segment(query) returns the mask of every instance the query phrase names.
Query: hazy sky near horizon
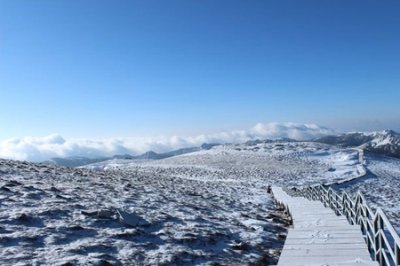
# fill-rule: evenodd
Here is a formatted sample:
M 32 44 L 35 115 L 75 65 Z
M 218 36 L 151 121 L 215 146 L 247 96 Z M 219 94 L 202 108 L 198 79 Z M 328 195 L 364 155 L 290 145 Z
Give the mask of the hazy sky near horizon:
M 105 1 L 91 0 L 83 1 L 41 0 L 37 1 L 3 0 L 0 4 L 0 139 L 28 136 L 44 136 L 55 132 L 67 137 L 92 138 L 113 137 L 142 137 L 164 135 L 195 135 L 250 127 L 259 122 L 286 121 L 302 123 L 314 123 L 340 130 L 380 130 L 388 127 L 400 131 L 400 1 L 372 1 L 368 0 L 328 1 L 322 0 L 306 1 L 213 1 L 175 1 Z

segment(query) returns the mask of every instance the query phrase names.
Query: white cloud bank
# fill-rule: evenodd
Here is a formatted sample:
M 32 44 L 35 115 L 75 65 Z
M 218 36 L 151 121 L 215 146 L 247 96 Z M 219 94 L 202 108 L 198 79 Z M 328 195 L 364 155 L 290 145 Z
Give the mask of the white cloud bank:
M 205 135 L 200 135 L 193 137 L 180 137 L 176 136 L 170 137 L 148 138 L 116 138 L 96 140 L 82 139 L 70 139 L 66 140 L 62 136 L 55 134 L 44 137 L 29 137 L 10 139 L 4 141 L 0 143 L 0 157 L 19 160 L 38 161 L 43 161 L 55 157 L 82 156 L 93 158 L 95 157 L 108 156 L 119 154 L 139 154 L 151 150 L 158 152 L 164 152 L 186 147 L 199 146 L 204 143 L 235 143 L 244 142 L 249 140 L 262 139 L 290 138 L 298 140 L 308 140 L 325 135 L 334 134 L 333 130 L 313 124 L 283 123 L 269 123 L 265 124 L 259 123 L 252 128 L 245 130 L 238 130 Z

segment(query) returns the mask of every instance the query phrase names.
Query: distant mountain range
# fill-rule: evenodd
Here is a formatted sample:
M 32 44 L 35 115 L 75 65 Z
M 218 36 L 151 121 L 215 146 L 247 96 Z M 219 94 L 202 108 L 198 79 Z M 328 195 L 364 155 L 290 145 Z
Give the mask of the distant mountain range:
M 219 144 L 211 143 L 203 143 L 200 147 L 196 147 L 184 148 L 164 153 L 157 153 L 153 151 L 149 151 L 140 155 L 133 156 L 128 154 L 120 155 L 115 155 L 111 157 L 107 157 L 91 158 L 80 156 L 75 156 L 63 158 L 56 157 L 49 160 L 42 162 L 44 163 L 54 165 L 58 165 L 70 167 L 77 167 L 94 163 L 110 160 L 116 159 L 137 160 L 158 160 L 166 158 L 184 154 L 198 151 L 203 150 L 207 150 Z
M 347 133 L 336 135 L 330 135 L 318 138 L 312 141 L 316 142 L 345 147 L 357 147 L 364 150 L 389 156 L 400 158 L 400 134 L 392 130 L 385 130 L 378 132 L 361 132 Z M 164 153 L 157 153 L 153 151 L 149 151 L 140 155 L 133 156 L 128 154 L 122 155 L 115 155 L 111 157 L 90 158 L 78 156 L 62 158 L 53 158 L 44 162 L 48 164 L 72 167 L 76 167 L 99 162 L 115 159 L 140 160 L 159 160 L 179 155 L 203 150 L 207 150 L 219 144 L 212 143 L 210 144 L 205 143 L 199 147 L 184 148 Z M 251 140 L 246 142 L 245 144 L 251 146 L 263 143 L 296 142 L 296 140 L 288 138 L 281 138 L 273 140 L 268 139 L 262 140 Z
M 358 147 L 364 150 L 385 155 L 400 158 L 400 134 L 392 130 L 386 130 L 378 132 L 368 132 L 364 133 L 362 132 L 348 133 L 337 135 L 324 136 L 313 141 L 317 142 L 340 146 L 345 147 Z
M 297 140 L 289 138 L 278 138 L 273 140 L 269 139 L 266 139 L 262 140 L 258 139 L 254 140 L 250 140 L 246 142 L 245 141 L 245 145 L 249 146 L 253 146 L 258 144 L 267 143 L 275 143 L 292 142 L 297 142 Z

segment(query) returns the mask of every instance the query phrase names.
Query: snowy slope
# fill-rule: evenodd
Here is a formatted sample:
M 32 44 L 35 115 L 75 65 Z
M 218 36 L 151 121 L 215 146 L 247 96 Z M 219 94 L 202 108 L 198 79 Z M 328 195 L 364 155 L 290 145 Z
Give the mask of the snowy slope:
M 366 176 L 349 183 L 338 186 L 338 188 L 346 190 L 353 193 L 360 191 L 365 195 L 369 205 L 375 208 L 381 207 L 387 215 L 400 234 L 400 159 L 367 153 L 365 157 L 367 164 L 366 166 L 369 172 Z
M 376 152 L 383 154 L 400 158 L 400 134 L 390 130 L 384 130 L 386 131 L 372 133 L 373 137 L 371 141 L 364 144 L 361 147 L 366 150 Z

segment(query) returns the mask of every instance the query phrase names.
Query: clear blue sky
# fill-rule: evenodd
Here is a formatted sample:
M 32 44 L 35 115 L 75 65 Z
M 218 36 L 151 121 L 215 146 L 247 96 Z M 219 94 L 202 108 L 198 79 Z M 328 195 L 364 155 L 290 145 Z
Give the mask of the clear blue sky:
M 0 7 L 0 139 L 30 135 L 36 136 L 58 133 L 66 137 L 82 137 L 186 135 L 250 127 L 256 123 L 276 121 L 311 122 L 339 129 L 400 129 L 400 1 L 339 0 L 291 1 L 280 0 L 266 1 L 175 0 L 145 1 L 66 1 L 40 0 L 36 1 L 2 0 Z

